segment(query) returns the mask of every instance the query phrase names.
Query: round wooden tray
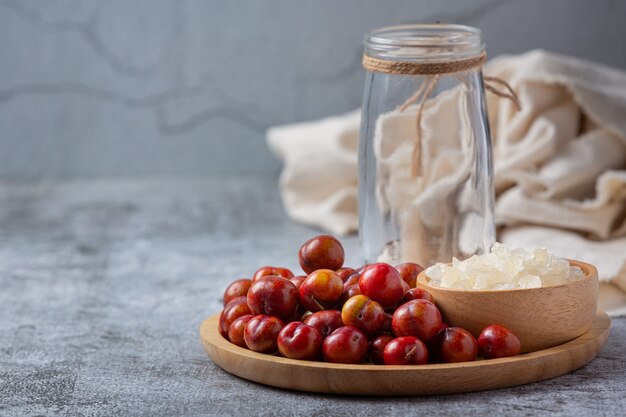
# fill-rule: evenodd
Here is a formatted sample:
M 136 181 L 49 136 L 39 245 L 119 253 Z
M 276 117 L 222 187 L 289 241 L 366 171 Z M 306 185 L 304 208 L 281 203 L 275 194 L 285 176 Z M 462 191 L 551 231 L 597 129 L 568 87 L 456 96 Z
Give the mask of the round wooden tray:
M 598 313 L 589 331 L 583 335 L 567 343 L 551 348 L 507 358 L 450 364 L 439 364 L 396 366 L 372 365 L 348 365 L 296 360 L 253 352 L 230 343 L 218 333 L 218 315 L 214 315 L 203 322 L 200 328 L 200 336 L 205 349 L 213 361 L 227 372 L 252 381 L 281 388 L 320 393 L 378 396 L 408 396 L 458 393 L 494 389 L 530 383 L 555 377 L 576 370 L 591 361 L 602 349 L 609 335 L 610 319 L 605 313 Z

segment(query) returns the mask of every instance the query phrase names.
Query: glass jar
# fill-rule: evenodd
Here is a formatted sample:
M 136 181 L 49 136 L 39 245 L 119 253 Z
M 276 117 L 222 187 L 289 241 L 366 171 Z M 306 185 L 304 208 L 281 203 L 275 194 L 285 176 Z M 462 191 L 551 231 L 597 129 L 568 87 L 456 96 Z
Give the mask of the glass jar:
M 465 26 L 436 24 L 432 25 L 407 25 L 384 28 L 372 32 L 366 37 L 363 65 L 367 69 L 359 146 L 359 231 L 362 253 L 367 263 L 381 261 L 395 264 L 412 261 L 425 267 L 437 262 L 450 262 L 453 256 L 462 259 L 487 251 L 495 241 L 494 196 L 490 137 L 486 112 L 482 71 L 485 54 L 480 30 Z

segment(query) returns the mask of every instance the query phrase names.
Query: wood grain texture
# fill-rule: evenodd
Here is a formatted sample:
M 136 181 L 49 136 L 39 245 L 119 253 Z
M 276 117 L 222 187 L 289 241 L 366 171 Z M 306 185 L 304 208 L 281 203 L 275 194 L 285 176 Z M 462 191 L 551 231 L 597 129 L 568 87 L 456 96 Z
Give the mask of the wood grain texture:
M 228 372 L 251 381 L 282 388 L 321 393 L 380 396 L 406 396 L 446 394 L 486 390 L 520 385 L 552 378 L 575 370 L 592 360 L 603 347 L 609 335 L 610 319 L 605 313 L 598 313 L 588 333 L 565 344 L 548 349 L 508 358 L 451 364 L 434 364 L 414 366 L 348 365 L 294 360 L 255 352 L 235 346 L 222 337 L 217 330 L 218 315 L 214 315 L 203 322 L 200 328 L 200 337 L 206 351 L 215 363 Z
M 589 330 L 596 315 L 598 291 L 598 278 L 597 269 L 592 265 L 579 261 L 569 260 L 570 264 L 580 267 L 586 275 L 584 279 L 561 285 L 538 288 L 497 291 L 468 291 L 437 287 L 428 284 L 428 278 L 423 271 L 417 278 L 417 286 L 424 288 L 432 294 L 446 322 L 466 329 L 476 336 L 489 324 L 499 324 L 510 328 L 520 339 L 522 346 L 522 352 L 531 352 L 562 344 L 583 334 Z

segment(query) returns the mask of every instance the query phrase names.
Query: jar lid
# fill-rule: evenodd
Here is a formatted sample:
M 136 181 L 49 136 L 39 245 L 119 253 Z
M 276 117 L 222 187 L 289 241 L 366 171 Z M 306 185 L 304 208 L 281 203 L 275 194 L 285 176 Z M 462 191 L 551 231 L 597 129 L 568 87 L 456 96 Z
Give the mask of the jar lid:
M 442 62 L 479 56 L 484 53 L 484 44 L 480 30 L 470 26 L 447 24 L 409 24 L 379 28 L 368 34 L 364 42 L 365 50 L 365 55 L 376 59 L 406 62 Z

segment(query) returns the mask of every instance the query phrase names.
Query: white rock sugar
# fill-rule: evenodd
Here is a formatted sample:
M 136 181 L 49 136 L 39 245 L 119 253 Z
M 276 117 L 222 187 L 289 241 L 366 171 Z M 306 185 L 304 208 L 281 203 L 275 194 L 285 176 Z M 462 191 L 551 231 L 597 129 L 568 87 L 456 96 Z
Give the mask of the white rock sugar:
M 529 251 L 522 248 L 512 248 L 499 242 L 492 246 L 491 252 L 481 255 L 476 255 L 464 261 L 454 258 L 451 264 L 438 263 L 428 268 L 425 273 L 431 280 L 430 284 L 434 286 L 467 290 L 501 290 L 542 287 L 566 283 L 584 278 L 584 273 L 578 266 L 570 266 L 569 261 L 554 256 L 544 248 L 536 249 Z

